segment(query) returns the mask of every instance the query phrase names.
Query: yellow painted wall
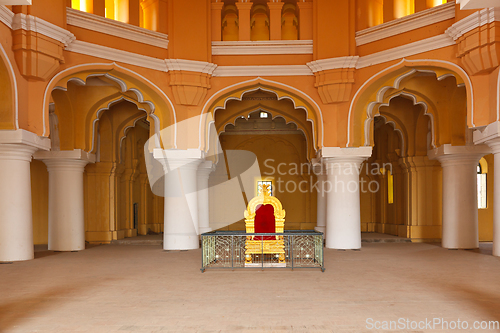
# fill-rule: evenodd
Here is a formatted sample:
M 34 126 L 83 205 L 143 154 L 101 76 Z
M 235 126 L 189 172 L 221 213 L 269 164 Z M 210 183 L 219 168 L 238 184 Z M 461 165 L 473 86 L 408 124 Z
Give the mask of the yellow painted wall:
M 33 160 L 30 165 L 31 179 L 32 203 L 33 225 L 33 232 L 34 244 L 48 244 L 48 172 L 45 164 L 41 161 L 37 160 Z
M 257 156 L 261 173 L 266 177 L 274 178 L 275 193 L 274 194 L 281 202 L 286 212 L 285 225 L 285 230 L 308 230 L 313 229 L 316 225 L 316 193 L 307 191 L 307 193 L 293 192 L 286 191 L 286 183 L 291 181 L 297 184 L 301 181 L 307 180 L 307 187 L 309 190 L 311 179 L 314 183 L 316 180 L 315 174 L 292 175 L 295 171 L 290 172 L 290 168 L 295 164 L 307 163 L 306 156 L 306 144 L 304 136 L 300 134 L 262 135 L 228 135 L 222 134 L 220 138 L 223 150 L 231 150 L 235 149 L 246 150 L 252 152 Z M 241 220 L 221 230 L 244 230 L 243 210 L 241 212 Z M 279 170 L 287 175 L 279 175 L 277 168 L 279 163 L 283 163 L 287 164 Z M 278 181 L 283 181 L 280 193 L 278 186 Z M 249 201 L 256 193 L 246 195 Z M 292 183 L 289 183 L 288 190 L 294 189 Z M 217 219 L 217 215 L 211 212 L 213 219 Z M 272 169 L 268 166 L 274 167 L 274 174 Z M 302 188 L 307 188 L 304 184 Z
M 494 178 L 494 156 L 491 154 L 484 156 L 488 166 L 487 181 L 487 209 L 478 209 L 479 233 L 479 241 L 493 241 L 493 200 Z

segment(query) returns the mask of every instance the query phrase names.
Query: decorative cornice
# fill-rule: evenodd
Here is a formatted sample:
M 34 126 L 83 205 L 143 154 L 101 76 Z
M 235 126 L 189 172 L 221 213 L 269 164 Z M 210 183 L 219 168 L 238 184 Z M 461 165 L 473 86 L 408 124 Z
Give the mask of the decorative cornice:
M 298 40 L 294 41 L 290 40 L 282 40 L 280 41 L 218 41 L 212 42 L 212 55 L 250 55 L 273 54 L 313 54 L 313 40 Z
M 95 44 L 76 40 L 66 48 L 67 51 L 115 61 L 137 66 L 165 72 L 168 71 L 165 60 L 151 57 L 129 52 L 116 49 Z
M 169 71 L 187 71 L 198 72 L 207 74 L 212 75 L 217 66 L 216 64 L 205 62 L 189 60 L 177 59 L 166 59 L 165 62 L 167 67 Z
M 121 38 L 159 47 L 166 49 L 168 48 L 168 35 L 121 22 L 78 10 L 67 8 L 67 24 L 89 30 L 114 36 Z
M 15 14 L 4 5 L 1 5 L 0 8 L 0 22 L 4 23 L 7 26 L 11 29 L 12 29 L 12 23 L 14 15 Z
M 390 37 L 426 26 L 450 19 L 455 17 L 455 2 L 450 2 L 445 4 L 435 7 L 410 15 L 394 20 L 366 29 L 356 32 L 356 45 L 358 46 L 373 42 L 382 39 Z
M 327 59 L 323 59 L 307 63 L 312 72 L 314 73 L 327 70 L 347 68 L 355 68 L 359 58 L 359 56 L 345 56 L 347 57 L 342 57 Z
M 73 42 L 76 38 L 72 33 L 60 27 L 37 17 L 29 15 L 26 15 L 22 13 L 19 13 L 14 15 L 12 23 L 12 30 L 21 30 L 32 31 L 41 34 L 58 41 L 67 46 Z
M 486 8 L 480 11 L 478 11 L 455 23 L 446 30 L 445 33 L 452 38 L 456 40 L 463 35 L 468 32 L 474 29 L 489 23 L 496 21 L 500 21 L 500 7 L 491 8 Z
M 442 34 L 437 36 L 432 37 L 422 40 L 386 50 L 361 57 L 356 66 L 357 69 L 366 67 L 414 55 L 453 45 L 456 43 L 451 37 L 446 34 Z
M 213 76 L 222 77 L 245 76 L 296 76 L 313 75 L 309 67 L 305 65 L 283 65 L 279 66 L 220 66 L 214 71 Z

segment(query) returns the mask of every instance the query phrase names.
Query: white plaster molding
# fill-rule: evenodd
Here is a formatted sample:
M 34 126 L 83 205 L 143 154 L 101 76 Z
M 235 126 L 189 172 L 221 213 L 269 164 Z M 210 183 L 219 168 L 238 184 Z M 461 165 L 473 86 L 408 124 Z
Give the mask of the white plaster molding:
M 340 157 L 362 157 L 367 158 L 372 155 L 372 147 L 368 147 L 364 146 L 364 147 L 347 148 L 335 147 L 325 147 L 321 148 L 320 154 L 321 158 Z
M 500 124 L 499 120 L 494 122 L 489 124 L 489 125 L 478 128 L 476 128 L 473 132 L 473 140 L 474 144 L 482 144 L 494 139 L 500 138 Z
M 414 55 L 438 49 L 449 46 L 454 45 L 455 41 L 451 37 L 446 34 L 439 35 L 422 40 L 386 50 L 371 54 L 360 58 L 356 66 L 357 69 L 366 67 Z
M 216 64 L 205 62 L 189 60 L 179 59 L 166 59 L 165 62 L 168 70 L 173 71 L 186 71 L 199 72 L 207 74 L 212 75 L 217 66 Z
M 36 33 L 41 34 L 58 41 L 62 43 L 66 47 L 72 43 L 76 38 L 71 32 L 37 17 L 29 15 L 26 15 L 22 13 L 19 13 L 14 15 L 12 23 L 12 29 L 15 30 L 19 30 L 19 29 L 36 32 Z
M 313 40 L 280 40 L 278 41 L 218 41 L 212 42 L 212 55 L 250 55 L 273 54 L 313 54 Z
M 169 41 L 168 39 L 168 35 L 150 30 L 103 17 L 93 14 L 73 9 L 68 7 L 67 10 L 67 24 L 85 29 L 102 33 L 137 42 L 167 49 Z
M 483 25 L 491 23 L 495 21 L 500 21 L 500 8 L 495 8 L 486 8 L 480 11 L 478 11 L 455 23 L 444 32 L 449 36 L 455 40 L 463 35 L 468 32 Z
M 486 145 L 481 144 L 479 145 L 455 146 L 450 145 L 452 144 L 445 144 L 433 149 L 429 150 L 427 154 L 430 160 L 438 159 L 444 156 L 457 155 L 461 155 L 465 157 L 472 155 L 485 155 L 491 153 L 491 149 Z
M 336 69 L 343 68 L 355 68 L 357 63 L 359 59 L 359 56 L 348 56 L 344 57 L 340 57 L 327 59 L 323 59 L 314 61 L 307 63 L 307 65 L 311 70 L 314 73 L 321 71 Z
M 247 76 L 296 76 L 313 75 L 311 69 L 306 65 L 290 65 L 272 66 L 265 65 L 261 66 L 220 66 L 214 71 L 213 76 L 222 77 Z
M 356 32 L 356 45 L 358 46 L 370 43 L 382 39 L 395 36 L 400 34 L 406 32 L 430 25 L 447 20 L 451 19 L 455 17 L 455 2 L 450 2 L 445 4 L 435 7 L 410 15 L 394 20 L 369 28 Z
M 482 8 L 499 6 L 498 0 L 456 0 L 457 4 L 460 4 L 460 9 L 463 10 L 481 9 Z
M 76 40 L 66 48 L 67 51 L 115 61 L 137 66 L 165 72 L 168 71 L 165 60 L 142 55 L 125 51 L 90 43 Z
M 38 149 L 46 150 L 50 150 L 51 144 L 50 139 L 45 137 L 41 137 L 36 134 L 22 129 L 16 130 L 0 130 L 0 144 L 22 144 L 34 147 Z
M 0 7 L 0 22 L 4 23 L 7 26 L 11 29 L 12 29 L 12 23 L 14 15 L 15 14 L 4 5 L 3 5 L 1 6 Z
M 32 0 L 0 0 L 0 5 L 32 5 Z
M 90 153 L 80 149 L 76 149 L 72 150 L 65 151 L 67 150 L 57 151 L 37 151 L 33 156 L 35 159 L 40 160 L 60 159 L 75 160 L 79 160 L 86 161 L 91 163 L 95 163 L 96 159 L 95 154 Z

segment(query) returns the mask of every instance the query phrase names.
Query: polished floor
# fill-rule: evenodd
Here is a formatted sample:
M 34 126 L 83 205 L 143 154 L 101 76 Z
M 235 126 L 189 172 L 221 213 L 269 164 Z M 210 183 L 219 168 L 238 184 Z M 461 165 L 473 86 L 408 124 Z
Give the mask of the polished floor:
M 273 269 L 259 270 L 210 270 L 200 273 L 200 250 L 165 252 L 157 245 L 108 245 L 94 246 L 78 253 L 56 253 L 37 246 L 36 260 L 0 265 L 0 332 L 280 332 L 387 332 L 373 329 L 377 321 L 382 328 L 383 323 L 403 319 L 409 323 L 437 318 L 448 321 L 500 321 L 500 258 L 491 256 L 491 244 L 482 244 L 480 251 L 447 251 L 436 244 L 410 243 L 363 243 L 362 251 L 345 251 L 325 250 L 326 271 Z M 392 332 L 444 332 L 448 330 L 432 330 L 426 329 L 397 329 Z

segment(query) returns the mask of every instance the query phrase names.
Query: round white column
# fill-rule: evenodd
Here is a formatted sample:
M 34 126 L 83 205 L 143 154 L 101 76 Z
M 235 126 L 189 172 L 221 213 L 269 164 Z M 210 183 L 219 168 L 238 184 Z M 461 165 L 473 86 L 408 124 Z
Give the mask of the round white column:
M 164 213 L 164 237 L 163 248 L 166 250 L 186 250 L 199 248 L 198 211 L 197 172 L 198 166 L 202 160 L 197 158 L 182 157 L 183 153 L 188 156 L 189 152 L 183 151 L 166 152 L 166 156 L 161 156 L 161 151 L 155 158 L 159 160 L 163 165 L 165 174 Z
M 55 251 L 77 251 L 85 249 L 84 205 L 83 173 L 85 166 L 90 162 L 86 160 L 61 158 L 42 159 L 47 167 L 49 174 L 49 205 L 48 228 L 48 249 Z
M 493 201 L 493 249 L 492 254 L 495 256 L 500 256 L 500 138 L 498 138 L 486 143 L 490 146 L 494 155 L 494 178 Z
M 452 249 L 473 249 L 479 247 L 478 228 L 477 178 L 477 165 L 480 158 L 485 154 L 469 153 L 455 154 L 443 155 L 436 157 L 440 162 L 443 169 L 443 190 L 442 194 L 443 200 L 443 206 L 442 211 L 443 215 L 442 226 L 442 247 Z
M 198 214 L 199 232 L 200 234 L 212 231 L 210 227 L 209 220 L 209 191 L 208 187 L 209 177 L 210 173 L 214 171 L 213 164 L 211 161 L 206 161 L 201 163 L 198 169 L 197 179 L 198 199 Z
M 0 144 L 0 257 L 0 261 L 14 261 L 29 260 L 34 258 L 33 230 L 32 217 L 31 186 L 30 167 L 32 155 L 37 149 L 37 148 L 21 144 Z
M 326 197 L 327 195 L 323 189 L 324 188 L 325 174 L 317 174 L 318 187 L 317 196 L 317 226 L 314 228 L 316 231 L 325 233 L 326 229 Z
M 324 188 L 327 193 L 326 226 L 326 247 L 334 249 L 361 249 L 360 203 L 359 180 L 359 167 L 366 157 L 350 156 L 340 157 L 324 158 L 327 173 Z

